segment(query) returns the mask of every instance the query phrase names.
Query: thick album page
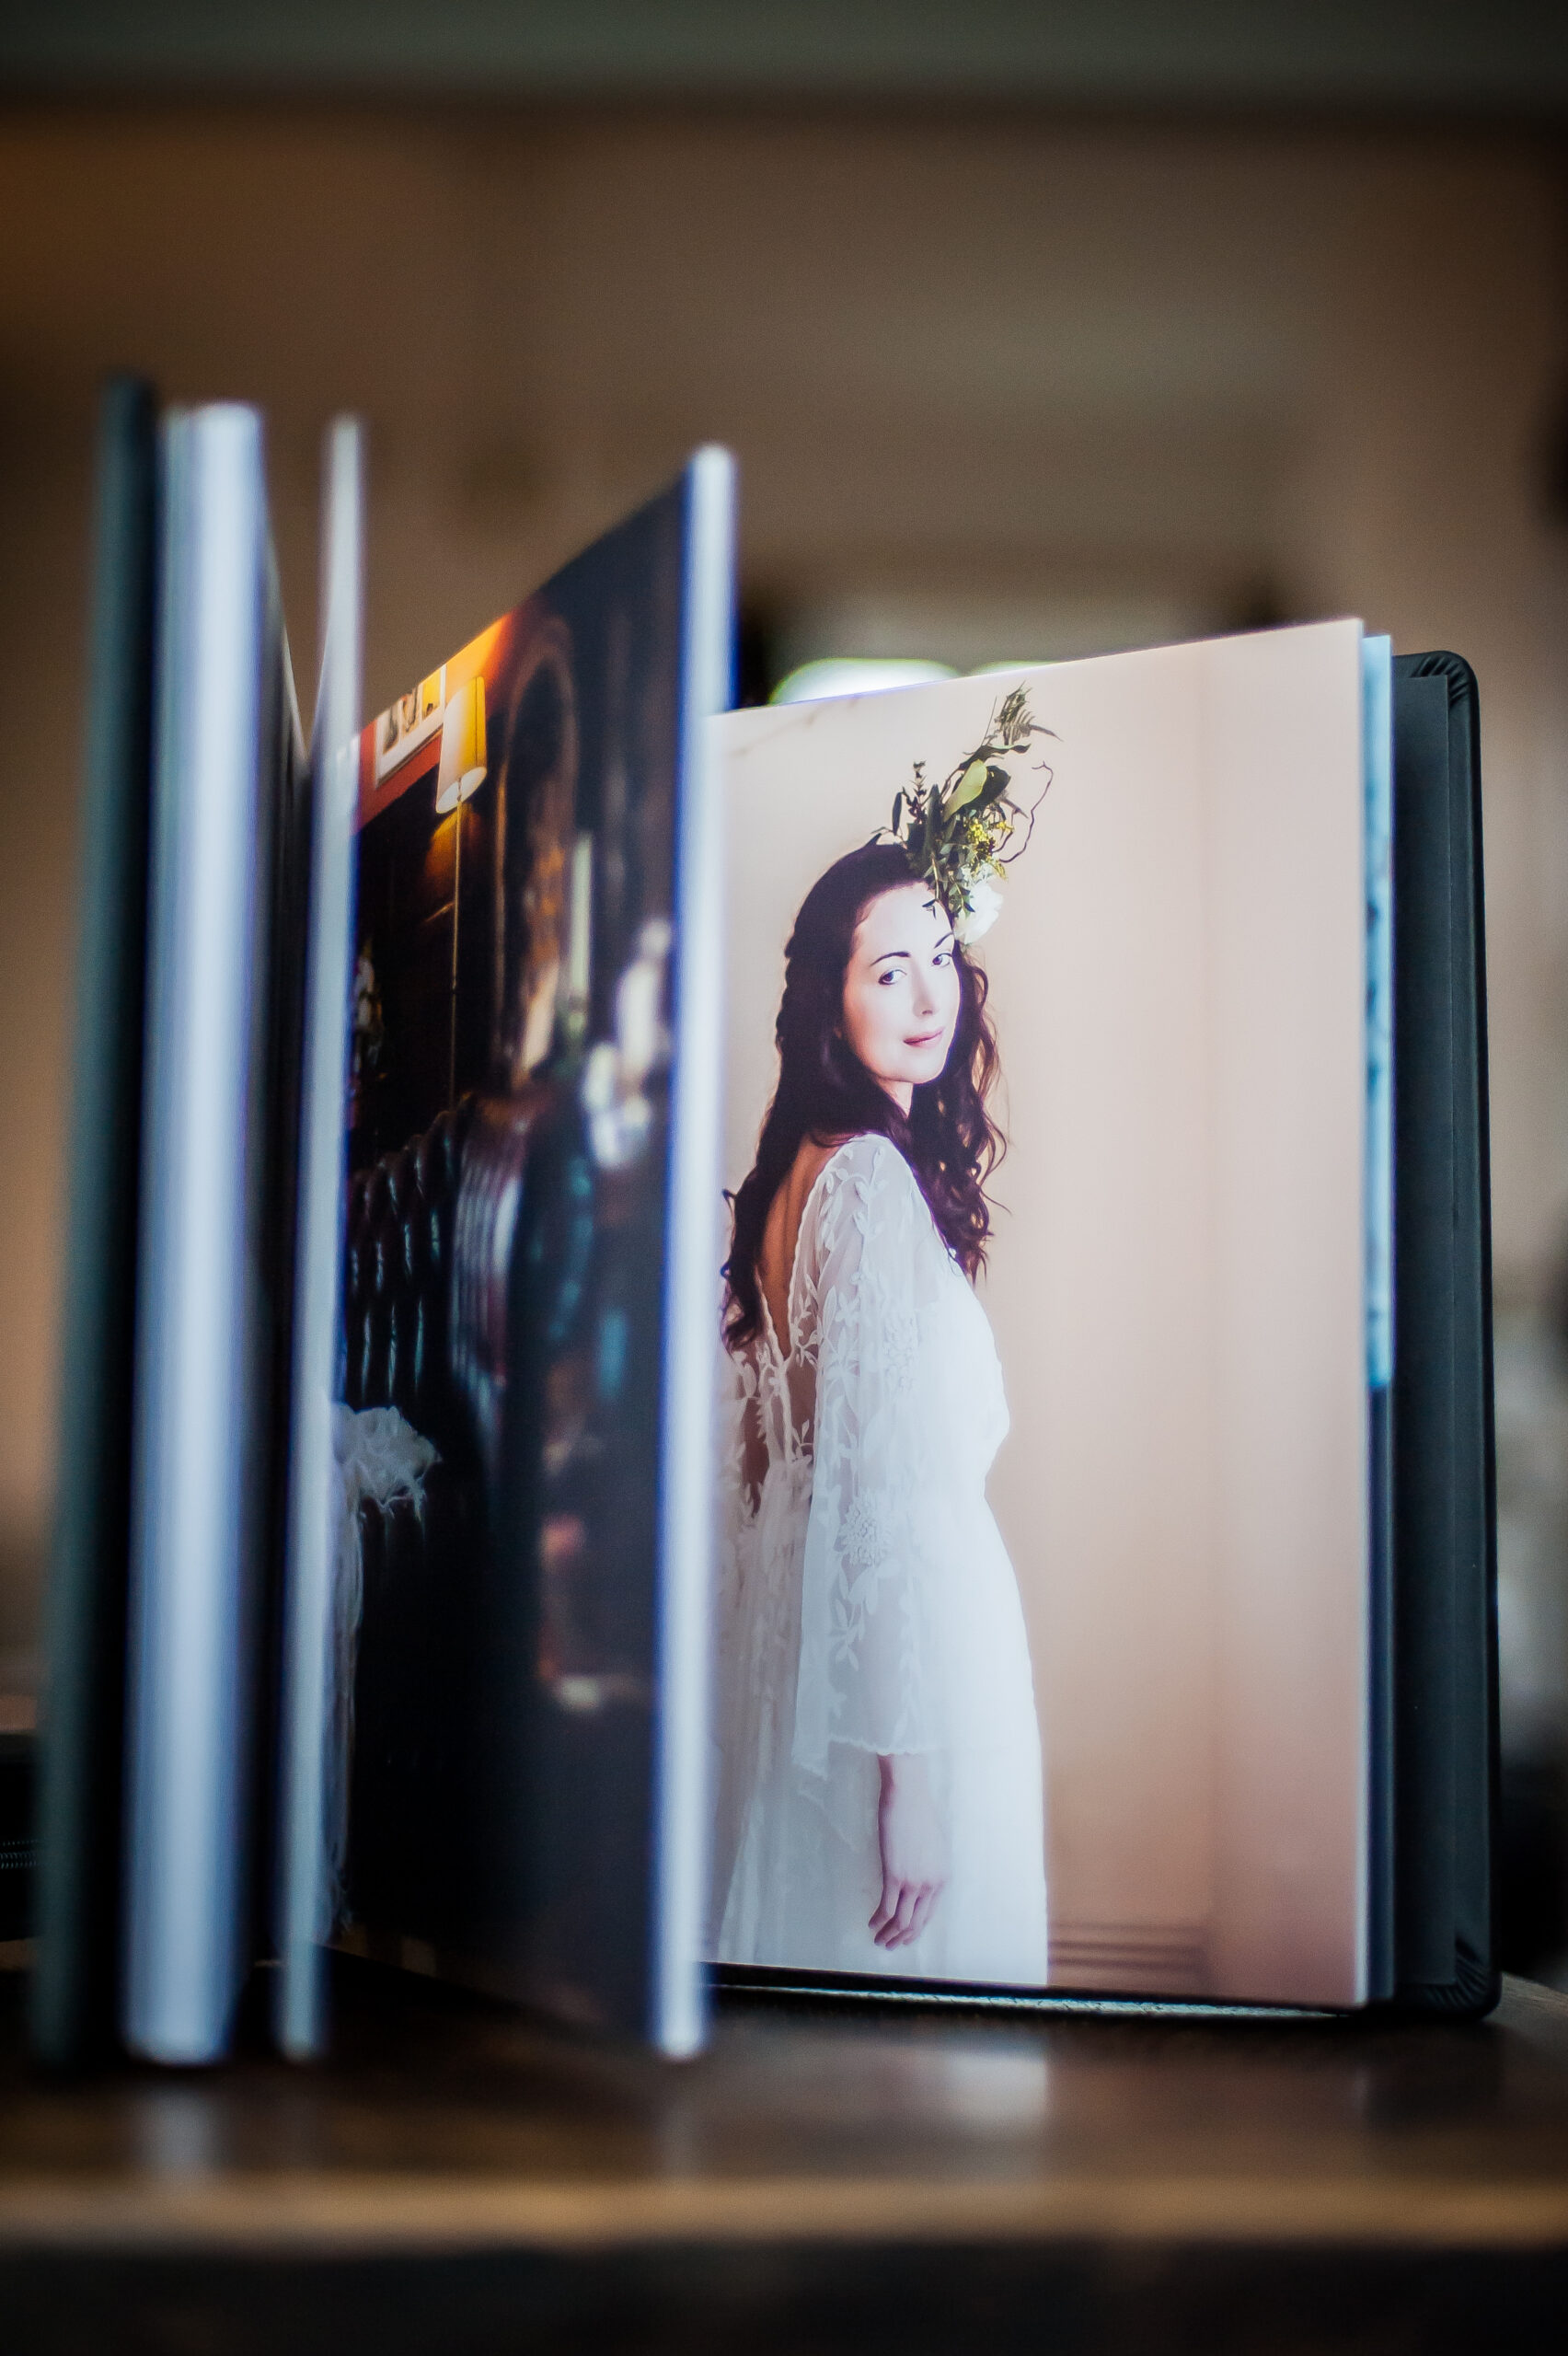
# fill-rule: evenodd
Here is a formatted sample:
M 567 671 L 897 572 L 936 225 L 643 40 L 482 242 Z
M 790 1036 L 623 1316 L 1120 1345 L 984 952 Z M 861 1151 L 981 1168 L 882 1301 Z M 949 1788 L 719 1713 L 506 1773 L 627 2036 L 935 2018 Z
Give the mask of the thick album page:
M 1367 1378 L 1363 1213 L 1366 1088 L 1361 629 L 1344 622 L 732 716 L 721 723 L 728 834 L 726 1184 L 734 1197 L 723 1363 L 718 1778 L 710 1951 L 723 1964 L 793 1974 L 1336 2006 L 1367 1997 Z
M 706 728 L 727 690 L 732 629 L 732 461 L 709 449 L 676 482 L 398 699 L 361 735 L 349 1098 L 343 1378 L 333 1435 L 342 1511 L 326 1693 L 324 1837 L 330 1925 L 349 1946 L 685 2052 L 703 2036 L 702 1897 L 712 1413 L 711 1271 L 718 1143 L 719 886 Z

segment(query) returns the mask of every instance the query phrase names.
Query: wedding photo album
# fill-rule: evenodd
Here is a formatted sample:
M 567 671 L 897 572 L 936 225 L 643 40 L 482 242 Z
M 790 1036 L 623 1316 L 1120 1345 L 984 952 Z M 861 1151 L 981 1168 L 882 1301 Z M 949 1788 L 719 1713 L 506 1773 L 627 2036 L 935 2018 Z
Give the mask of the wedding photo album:
M 1456 654 L 1399 654 L 1353 618 L 735 710 L 735 468 L 716 447 L 362 726 L 364 496 L 361 429 L 340 419 L 324 446 L 319 695 L 306 746 L 282 628 L 258 411 L 158 410 L 151 387 L 120 380 L 103 404 L 61 1408 L 73 1465 L 56 1509 L 47 1640 L 34 2048 L 54 2064 L 112 2050 L 191 2065 L 230 2051 L 262 1965 L 275 2042 L 298 2060 L 329 2049 L 333 1974 L 390 1963 L 676 2057 L 700 2050 L 720 1999 L 1484 2012 L 1496 2001 L 1497 1704 L 1485 984 L 1478 687 Z

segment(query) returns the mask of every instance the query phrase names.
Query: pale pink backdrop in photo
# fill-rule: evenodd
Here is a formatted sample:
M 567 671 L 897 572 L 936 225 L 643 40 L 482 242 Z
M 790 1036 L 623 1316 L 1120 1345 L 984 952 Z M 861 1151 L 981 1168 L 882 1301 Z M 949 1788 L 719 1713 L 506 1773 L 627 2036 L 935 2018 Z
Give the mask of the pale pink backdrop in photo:
M 744 1176 L 776 1069 L 772 1039 L 790 920 L 815 876 L 882 823 L 917 758 L 939 777 L 980 736 L 997 697 L 1022 679 L 1046 736 L 1030 749 L 1054 771 L 1028 852 L 1009 872 L 1001 917 L 982 945 L 1005 1075 L 997 1109 L 1009 1138 L 984 1299 L 997 1336 L 1013 1423 L 988 1489 L 1024 1598 L 1044 1750 L 1053 1984 L 1300 2002 L 1353 2003 L 1364 1988 L 1366 1566 L 1361 1166 L 1364 1105 L 1359 627 L 1343 622 L 823 703 L 751 710 L 720 722 L 729 837 L 727 1186 Z M 1020 769 L 1020 799 L 1045 780 Z

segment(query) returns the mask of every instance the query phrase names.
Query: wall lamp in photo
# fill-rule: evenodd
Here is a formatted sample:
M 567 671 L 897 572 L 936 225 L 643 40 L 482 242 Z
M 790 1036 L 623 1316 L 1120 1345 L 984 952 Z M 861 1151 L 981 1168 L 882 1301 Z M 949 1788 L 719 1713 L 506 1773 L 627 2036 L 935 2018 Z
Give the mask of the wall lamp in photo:
M 455 1103 L 458 973 L 459 969 L 462 808 L 483 783 L 487 771 L 485 685 L 482 674 L 475 676 L 449 693 L 443 720 L 440 759 L 434 807 L 437 816 L 454 815 L 455 825 L 451 982 L 449 1023 L 449 1103 Z

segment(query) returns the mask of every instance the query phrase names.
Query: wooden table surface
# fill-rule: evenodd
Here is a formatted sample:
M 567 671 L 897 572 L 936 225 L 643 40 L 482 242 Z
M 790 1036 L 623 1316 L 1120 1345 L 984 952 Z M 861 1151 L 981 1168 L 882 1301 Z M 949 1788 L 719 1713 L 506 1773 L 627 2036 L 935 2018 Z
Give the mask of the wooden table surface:
M 743 2348 L 763 2351 L 1065 2349 L 1568 2350 L 1568 1998 L 1514 1981 L 1491 2022 L 1463 2027 L 1053 2015 L 1034 2019 L 733 2004 L 722 2012 L 710 2054 L 677 2067 L 543 2033 L 508 2012 L 364 1967 L 342 1973 L 338 2057 L 323 2069 L 299 2072 L 259 2056 L 202 2076 L 130 2070 L 62 2085 L 36 2075 L 23 2053 L 19 1974 L 0 1981 L 0 2350 L 365 2350 Z

